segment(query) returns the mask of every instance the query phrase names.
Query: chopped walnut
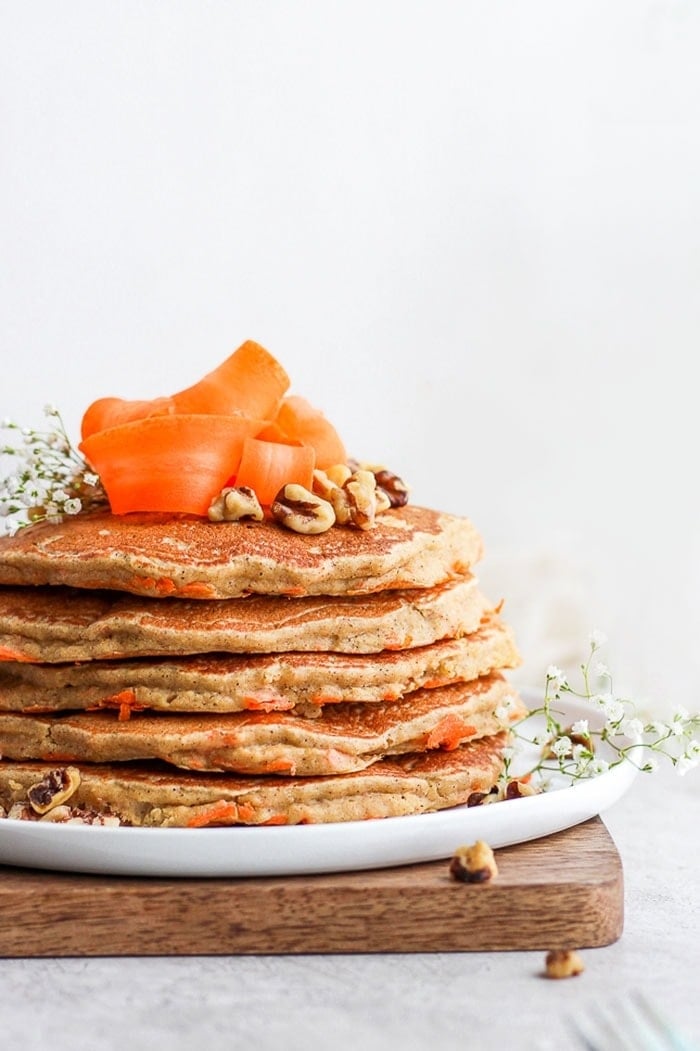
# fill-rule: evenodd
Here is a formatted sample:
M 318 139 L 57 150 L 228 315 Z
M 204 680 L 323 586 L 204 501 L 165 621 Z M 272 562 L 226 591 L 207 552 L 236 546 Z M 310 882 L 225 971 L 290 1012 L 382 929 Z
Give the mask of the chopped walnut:
M 90 809 L 79 807 L 71 807 L 65 804 L 60 804 L 37 819 L 42 822 L 116 827 L 122 823 L 117 816 L 108 813 L 102 814 Z
M 547 953 L 545 964 L 545 975 L 549 978 L 557 979 L 577 976 L 583 972 L 585 968 L 579 954 L 574 950 L 553 950 Z
M 386 494 L 391 507 L 400 507 L 404 506 L 408 503 L 409 493 L 408 487 L 399 476 L 386 469 L 381 469 L 374 472 L 377 486 L 379 490 Z
M 41 781 L 30 787 L 27 792 L 27 798 L 30 805 L 35 812 L 42 815 L 65 802 L 74 794 L 80 784 L 80 771 L 75 767 L 70 766 L 65 768 L 57 769 L 48 772 Z
M 271 513 L 274 519 L 287 528 L 298 533 L 312 535 L 324 532 L 331 528 L 335 521 L 335 514 L 333 508 L 329 502 L 310 492 L 304 487 L 293 482 L 284 486 L 277 495 L 271 506 Z
M 372 472 L 359 469 L 352 473 L 341 488 L 333 491 L 331 495 L 331 502 L 335 511 L 338 523 L 342 525 L 350 525 L 363 530 L 371 529 L 374 525 L 378 507 L 377 490 L 375 478 Z
M 245 486 L 238 487 L 225 487 L 221 492 L 212 502 L 208 510 L 208 518 L 214 522 L 247 520 L 262 521 L 265 516 L 256 494 L 252 488 Z
M 27 820 L 34 821 L 38 820 L 38 814 L 31 808 L 27 802 L 15 802 L 10 808 L 7 814 L 7 819 L 20 820 Z
M 504 798 L 502 786 L 495 785 L 487 792 L 474 792 L 470 794 L 467 800 L 467 806 L 470 807 L 482 805 L 486 805 L 500 801 Z
M 450 874 L 453 878 L 462 882 L 473 883 L 480 883 L 488 881 L 498 875 L 498 870 L 493 852 L 490 846 L 481 839 L 471 845 L 458 847 L 451 861 L 449 869 Z
M 315 495 L 319 496 L 325 500 L 331 502 L 331 495 L 333 491 L 340 488 L 338 484 L 330 478 L 329 472 L 319 469 L 315 469 L 313 473 L 312 490 Z
M 508 782 L 505 792 L 505 799 L 507 800 L 540 794 L 539 789 L 526 782 L 515 779 Z
M 326 469 L 326 474 L 330 482 L 336 486 L 342 487 L 350 477 L 353 472 L 347 464 L 337 464 Z

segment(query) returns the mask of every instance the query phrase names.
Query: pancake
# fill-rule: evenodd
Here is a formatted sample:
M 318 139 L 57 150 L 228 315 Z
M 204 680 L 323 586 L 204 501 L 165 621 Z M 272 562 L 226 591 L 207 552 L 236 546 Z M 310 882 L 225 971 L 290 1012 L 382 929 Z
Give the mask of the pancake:
M 184 600 L 156 602 L 147 598 L 125 596 L 115 592 L 88 592 L 59 588 L 0 588 L 0 657 L 4 660 L 58 662 L 220 652 L 251 653 L 330 651 L 352 653 L 368 653 L 427 645 L 439 639 L 467 634 L 476 629 L 490 605 L 478 588 L 473 576 L 465 576 L 431 589 L 395 591 L 367 596 L 289 598 L 254 596 L 225 602 Z
M 256 774 L 286 774 L 292 776 L 330 775 L 363 769 L 388 755 L 442 748 L 451 749 L 471 739 L 499 733 L 527 713 L 515 690 L 500 676 L 492 674 L 470 683 L 419 691 L 388 705 L 337 704 L 319 718 L 307 719 L 289 712 L 210 715 L 178 714 L 138 714 L 122 722 L 111 712 L 84 712 L 46 716 L 0 712 L 0 737 L 3 758 L 97 763 L 155 759 L 185 769 Z
M 118 765 L 77 766 L 81 781 L 60 815 L 49 811 L 49 819 L 66 818 L 93 824 L 99 816 L 116 816 L 122 824 L 152 827 L 182 827 L 339 822 L 432 812 L 464 803 L 473 792 L 487 792 L 502 772 L 505 733 L 479 739 L 449 752 L 439 751 L 383 759 L 361 772 L 320 778 L 250 777 L 174 772 L 167 768 Z M 56 764 L 0 761 L 0 808 L 16 817 L 37 817 L 25 802 L 28 790 L 56 768 Z
M 292 709 L 310 718 L 320 713 L 322 706 L 343 702 L 377 703 L 395 701 L 414 690 L 473 680 L 490 671 L 517 667 L 519 658 L 512 631 L 495 613 L 486 616 L 476 631 L 462 637 L 402 651 L 385 651 L 372 656 L 323 653 L 290 653 L 283 655 L 206 655 L 173 659 L 162 658 L 125 661 L 94 661 L 77 664 L 37 664 L 5 661 L 0 664 L 0 711 L 37 712 L 106 708 L 183 712 L 283 711 Z
M 433 587 L 469 570 L 482 556 L 482 540 L 469 519 L 409 505 L 384 512 L 373 529 L 363 530 L 337 526 L 317 536 L 299 535 L 271 521 L 214 523 L 196 517 L 138 513 L 118 516 L 105 512 L 80 514 L 57 523 L 43 522 L 23 528 L 13 536 L 0 538 L 0 585 L 68 585 L 88 589 L 112 589 L 159 598 L 219 599 L 243 596 L 248 593 L 297 596 L 365 594 L 388 589 Z

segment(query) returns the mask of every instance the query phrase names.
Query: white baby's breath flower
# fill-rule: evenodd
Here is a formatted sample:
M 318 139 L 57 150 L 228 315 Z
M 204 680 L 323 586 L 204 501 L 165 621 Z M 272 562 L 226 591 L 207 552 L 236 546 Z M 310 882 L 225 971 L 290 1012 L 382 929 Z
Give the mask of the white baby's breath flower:
M 698 759 L 689 757 L 687 754 L 683 754 L 676 760 L 676 771 L 679 776 L 683 776 L 691 769 L 698 765 Z
M 670 728 L 667 723 L 659 720 L 653 720 L 647 728 L 649 732 L 660 738 L 665 737 L 670 733 Z
M 634 717 L 623 720 L 619 730 L 626 736 L 635 740 L 641 738 L 644 731 L 644 724 L 639 718 Z
M 555 665 L 550 665 L 548 668 L 546 673 L 548 682 L 553 686 L 556 692 L 567 685 L 567 681 L 565 672 Z
M 601 661 L 596 663 L 594 670 L 595 674 L 600 678 L 610 678 L 610 672 L 607 664 Z
M 611 698 L 605 702 L 602 706 L 607 722 L 613 726 L 617 726 L 625 716 L 626 711 L 625 706 L 622 702 L 615 698 Z
M 587 736 L 589 732 L 589 721 L 586 719 L 579 719 L 572 724 L 571 730 L 574 735 L 583 736 Z
M 588 767 L 591 776 L 598 776 L 608 771 L 610 766 L 609 762 L 601 758 L 597 758 L 592 760 Z
M 589 642 L 592 649 L 597 649 L 606 644 L 607 642 L 607 636 L 601 631 L 594 629 L 589 636 Z
M 571 739 L 567 735 L 563 735 L 552 743 L 552 751 L 556 757 L 563 758 L 571 753 L 572 745 Z
M 60 521 L 64 514 L 78 514 L 83 510 L 107 505 L 107 498 L 99 479 L 89 468 L 82 456 L 72 447 L 57 409 L 52 405 L 47 405 L 44 412 L 50 421 L 49 429 L 41 431 L 20 427 L 11 421 L 4 421 L 5 429 L 12 429 L 17 435 L 16 443 L 2 447 L 2 455 L 13 461 L 11 471 L 0 479 L 0 526 L 4 534 L 14 534 L 17 529 L 41 520 Z
M 590 776 L 591 772 L 591 764 L 593 761 L 593 756 L 589 754 L 583 754 L 575 759 L 574 776 L 578 778 L 582 778 Z

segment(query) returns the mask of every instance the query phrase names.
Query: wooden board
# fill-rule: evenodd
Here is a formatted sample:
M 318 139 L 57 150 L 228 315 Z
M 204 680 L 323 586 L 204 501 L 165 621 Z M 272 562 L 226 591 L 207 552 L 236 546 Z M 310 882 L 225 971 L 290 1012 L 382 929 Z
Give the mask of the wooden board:
M 533 842 L 497 850 L 498 878 L 482 885 L 461 884 L 448 875 L 449 860 L 380 870 L 315 876 L 233 879 L 173 879 L 94 876 L 0 867 L 0 956 L 49 956 L 196 955 L 524 950 L 598 947 L 619 939 L 623 925 L 623 877 L 619 854 L 602 820 L 596 818 L 573 828 Z

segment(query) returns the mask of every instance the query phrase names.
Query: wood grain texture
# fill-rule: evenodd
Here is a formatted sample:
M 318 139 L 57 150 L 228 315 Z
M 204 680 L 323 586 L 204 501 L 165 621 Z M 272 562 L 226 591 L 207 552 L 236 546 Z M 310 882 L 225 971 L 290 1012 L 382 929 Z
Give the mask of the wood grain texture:
M 619 939 L 623 928 L 623 872 L 618 852 L 600 817 L 543 839 L 497 850 L 498 878 L 486 884 L 461 884 L 448 875 L 449 860 L 380 870 L 312 876 L 234 879 L 165 879 L 79 875 L 0 867 L 0 956 L 14 957 L 197 955 L 525 950 L 599 947 Z

